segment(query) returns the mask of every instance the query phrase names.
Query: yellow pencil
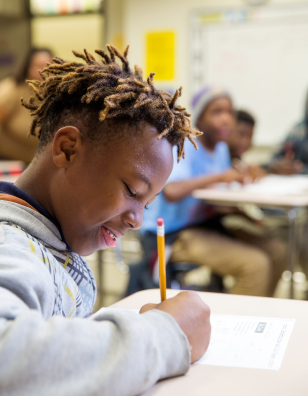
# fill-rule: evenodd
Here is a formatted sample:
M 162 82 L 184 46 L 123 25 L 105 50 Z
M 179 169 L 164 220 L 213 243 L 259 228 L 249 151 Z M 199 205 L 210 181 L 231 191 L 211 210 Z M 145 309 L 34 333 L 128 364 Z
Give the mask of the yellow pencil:
M 158 248 L 159 268 L 160 292 L 161 292 L 161 301 L 167 300 L 166 299 L 166 276 L 165 255 L 165 241 L 164 222 L 162 218 L 158 218 L 160 219 L 157 219 L 157 244 Z

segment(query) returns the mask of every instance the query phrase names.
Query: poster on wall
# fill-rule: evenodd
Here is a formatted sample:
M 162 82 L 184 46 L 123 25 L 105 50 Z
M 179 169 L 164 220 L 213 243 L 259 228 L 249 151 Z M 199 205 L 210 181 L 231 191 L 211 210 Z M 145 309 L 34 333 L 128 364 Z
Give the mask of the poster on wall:
M 74 14 L 92 12 L 100 12 L 102 0 L 30 0 L 30 9 L 32 15 L 53 15 L 70 14 Z
M 146 58 L 145 60 L 146 64 L 146 75 L 148 76 L 150 73 L 156 71 L 155 80 L 164 82 L 173 80 L 175 76 L 175 33 L 172 31 L 156 31 L 152 32 L 148 32 L 146 35 L 146 52 L 145 50 Z

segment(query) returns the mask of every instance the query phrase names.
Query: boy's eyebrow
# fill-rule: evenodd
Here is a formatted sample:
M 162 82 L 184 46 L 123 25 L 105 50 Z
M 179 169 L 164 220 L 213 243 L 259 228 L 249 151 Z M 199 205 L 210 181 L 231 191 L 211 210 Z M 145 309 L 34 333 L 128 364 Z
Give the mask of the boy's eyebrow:
M 148 178 L 145 175 L 141 174 L 137 174 L 136 176 L 147 184 L 149 190 L 153 189 L 152 188 L 152 185 Z M 157 196 L 161 193 L 161 192 L 161 191 L 156 194 L 154 195 Z
M 148 178 L 145 175 L 141 174 L 137 174 L 136 176 L 147 184 L 149 190 L 153 189 L 152 188 L 152 185 Z

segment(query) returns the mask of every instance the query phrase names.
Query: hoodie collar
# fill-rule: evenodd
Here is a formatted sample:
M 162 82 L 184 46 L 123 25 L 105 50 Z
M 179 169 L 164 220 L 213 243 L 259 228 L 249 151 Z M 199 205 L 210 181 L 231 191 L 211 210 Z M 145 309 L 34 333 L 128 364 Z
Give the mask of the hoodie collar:
M 1 197 L 0 198 L 2 201 L 6 201 L 27 207 L 29 209 L 37 212 L 47 219 L 56 227 L 60 235 L 61 240 L 65 243 L 67 249 L 71 250 L 68 244 L 67 244 L 63 235 L 61 227 L 57 220 L 42 206 L 35 200 L 21 189 L 17 187 L 12 183 L 4 182 L 0 182 L 0 193 Z

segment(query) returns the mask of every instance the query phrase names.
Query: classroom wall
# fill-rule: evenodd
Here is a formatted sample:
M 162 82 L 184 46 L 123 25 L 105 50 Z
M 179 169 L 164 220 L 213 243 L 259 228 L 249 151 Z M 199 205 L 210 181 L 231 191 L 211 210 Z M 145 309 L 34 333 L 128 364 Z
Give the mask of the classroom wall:
M 104 9 L 105 13 L 105 44 L 110 43 L 114 44 L 119 48 L 124 47 L 124 12 L 126 12 L 125 3 L 126 0 L 106 0 Z
M 219 8 L 223 9 L 248 6 L 246 2 L 242 0 L 157 0 L 154 1 L 150 0 L 107 0 L 106 13 L 107 26 L 106 29 L 106 41 L 114 44 L 116 35 L 123 34 L 123 40 L 124 44 L 130 44 L 130 61 L 145 67 L 146 62 L 145 57 L 145 36 L 147 32 L 154 31 L 173 31 L 176 36 L 175 61 L 176 67 L 173 81 L 157 82 L 157 85 L 164 89 L 175 89 L 181 85 L 184 87 L 182 100 L 182 104 L 189 107 L 190 90 L 189 88 L 190 82 L 189 75 L 190 71 L 189 62 L 190 51 L 189 50 L 189 19 L 192 12 L 197 9 L 202 9 Z M 291 0 L 269 0 L 264 6 L 304 4 L 303 1 Z
M 0 80 L 8 76 L 13 75 L 22 63 L 24 58 L 26 55 L 30 46 L 30 22 L 28 18 L 15 18 L 10 16 L 0 15 Z
M 72 53 L 72 49 L 83 52 L 84 47 L 93 52 L 97 48 L 102 48 L 104 41 L 104 20 L 103 15 L 97 14 L 90 14 L 88 15 L 46 16 L 33 18 L 31 23 L 32 37 L 32 44 L 35 46 L 51 48 L 54 53 L 63 58 L 69 60 L 74 60 L 74 56 Z

